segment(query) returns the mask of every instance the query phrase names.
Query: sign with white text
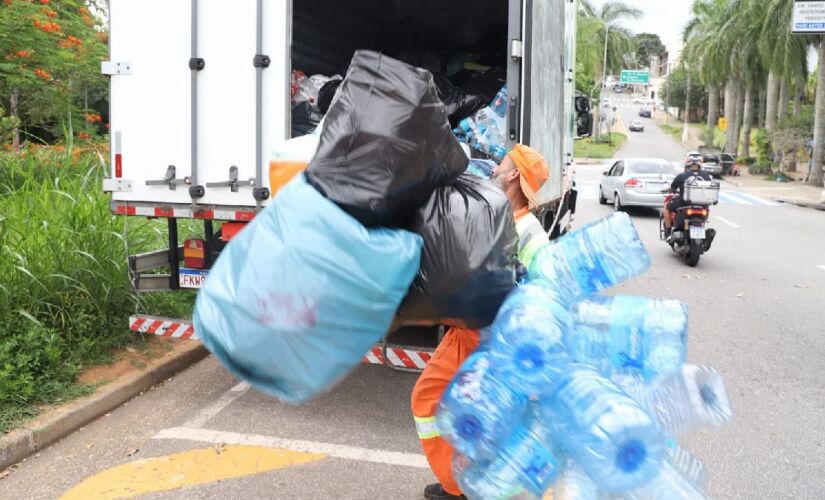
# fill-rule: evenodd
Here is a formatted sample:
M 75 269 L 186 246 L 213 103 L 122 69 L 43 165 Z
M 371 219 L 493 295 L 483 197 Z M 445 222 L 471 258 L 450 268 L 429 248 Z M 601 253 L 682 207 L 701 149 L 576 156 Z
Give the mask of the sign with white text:
M 791 33 L 802 34 L 825 34 L 825 1 L 822 0 L 818 1 L 798 1 L 794 3 L 792 22 Z

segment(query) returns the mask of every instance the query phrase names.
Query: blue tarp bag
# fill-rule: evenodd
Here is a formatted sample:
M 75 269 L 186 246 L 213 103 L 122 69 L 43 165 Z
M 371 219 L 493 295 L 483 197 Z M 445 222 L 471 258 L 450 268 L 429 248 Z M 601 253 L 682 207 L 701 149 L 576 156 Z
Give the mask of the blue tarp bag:
M 194 315 L 196 333 L 206 346 L 233 374 L 261 391 L 292 404 L 301 403 L 332 387 L 358 364 L 364 355 L 388 330 L 398 308 L 419 268 L 422 238 L 404 230 L 367 229 L 318 192 L 300 174 L 283 188 L 272 202 L 228 244 L 215 264 L 197 298 Z

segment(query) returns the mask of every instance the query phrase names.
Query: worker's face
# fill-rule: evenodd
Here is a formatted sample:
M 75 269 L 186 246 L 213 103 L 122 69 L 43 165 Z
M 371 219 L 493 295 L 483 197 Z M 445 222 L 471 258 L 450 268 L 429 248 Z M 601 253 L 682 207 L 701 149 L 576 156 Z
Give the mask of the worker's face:
M 510 190 L 511 186 L 518 182 L 519 173 L 514 162 L 512 160 L 508 154 L 494 170 L 492 174 L 491 181 L 499 188 L 506 193 Z

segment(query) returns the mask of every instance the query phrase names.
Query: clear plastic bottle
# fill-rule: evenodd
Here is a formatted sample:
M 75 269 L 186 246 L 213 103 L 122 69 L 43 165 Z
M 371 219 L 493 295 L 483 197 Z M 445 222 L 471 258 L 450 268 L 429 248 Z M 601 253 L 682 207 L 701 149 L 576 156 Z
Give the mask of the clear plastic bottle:
M 505 119 L 507 111 L 508 105 L 508 96 L 507 87 L 505 84 L 498 92 L 489 106 L 500 118 Z
M 601 376 L 592 366 L 579 364 L 574 366 L 558 384 L 556 392 L 542 400 L 542 417 L 566 453 L 581 466 L 600 489 L 611 492 L 622 492 L 638 488 L 655 476 L 661 464 L 665 451 L 665 439 L 651 416 L 612 382 Z
M 568 460 L 558 481 L 553 487 L 553 500 L 599 500 L 605 497 L 605 495 L 600 494 L 598 487 L 581 467 L 574 461 Z
M 471 118 L 464 118 L 458 125 L 454 131 L 454 135 L 461 137 L 471 137 L 475 134 L 476 126 L 475 121 Z
M 671 464 L 669 460 L 664 460 L 653 478 L 645 484 L 634 490 L 626 493 L 625 498 L 632 500 L 703 500 L 707 498 L 702 491 L 697 488 L 688 480 Z
M 507 297 L 493 323 L 488 329 L 490 338 L 489 349 L 494 372 L 504 384 L 516 391 L 529 395 L 538 395 L 549 391 L 568 369 L 570 362 L 564 343 L 564 337 L 570 326 L 568 306 L 552 288 L 534 284 L 519 287 Z
M 689 451 L 681 447 L 673 440 L 668 440 L 667 447 L 668 459 L 676 470 L 695 487 L 701 491 L 705 491 L 708 483 L 708 475 L 705 467 L 701 460 Z
M 683 303 L 673 300 L 628 296 L 608 297 L 595 295 L 576 304 L 572 310 L 573 327 L 565 338 L 565 344 L 574 361 L 595 365 L 607 378 L 617 374 L 638 375 L 647 380 L 670 375 L 680 370 L 685 361 L 688 319 L 687 308 Z
M 502 445 L 497 457 L 490 461 L 475 463 L 462 457 L 455 464 L 456 479 L 465 495 L 473 499 L 510 498 L 518 494 L 520 498 L 541 498 L 559 476 L 563 460 L 547 435 L 547 429 L 538 420 L 532 410 L 525 414 L 524 421 Z
M 441 436 L 451 444 L 455 450 L 473 461 L 480 461 L 497 455 L 501 442 L 508 438 L 521 421 L 521 416 L 526 410 L 528 401 L 526 396 L 518 394 L 497 380 L 491 373 L 491 359 L 486 351 L 482 350 L 474 353 L 465 361 L 445 391 L 436 414 L 436 424 Z
M 539 250 L 532 262 L 529 271 L 531 279 L 541 279 L 556 287 L 567 288 L 572 295 L 581 297 L 616 285 L 645 272 L 650 266 L 650 258 L 629 216 L 624 213 L 618 213 L 586 226 L 563 237 Z
M 616 379 L 620 386 L 656 419 L 661 430 L 672 438 L 687 434 L 699 427 L 720 427 L 732 418 L 732 411 L 724 382 L 720 374 L 711 368 L 703 366 L 686 364 L 678 372 L 663 380 L 646 383 L 638 379 L 627 377 Z

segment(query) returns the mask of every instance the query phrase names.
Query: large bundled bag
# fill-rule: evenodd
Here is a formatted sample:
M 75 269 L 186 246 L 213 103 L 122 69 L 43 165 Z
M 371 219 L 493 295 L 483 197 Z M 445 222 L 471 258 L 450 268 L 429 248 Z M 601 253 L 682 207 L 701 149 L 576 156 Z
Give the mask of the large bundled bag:
M 449 185 L 436 190 L 425 206 L 417 212 L 410 229 L 423 237 L 424 241 L 420 271 L 399 311 L 402 321 L 413 323 L 423 322 L 444 324 L 466 328 L 483 328 L 492 322 L 500 306 L 515 284 L 517 263 L 518 239 L 512 211 L 504 193 L 490 182 L 468 173 Z
M 356 51 L 346 78 L 340 87 L 335 101 L 326 116 L 318 150 L 307 171 L 307 180 L 329 199 L 367 226 L 401 227 L 430 196 L 435 188 L 454 180 L 466 169 L 468 159 L 451 129 L 430 73 L 375 52 Z
M 420 236 L 403 230 L 367 229 L 309 186 L 301 174 L 282 189 L 272 203 L 229 243 L 215 264 L 197 299 L 194 317 L 195 331 L 207 348 L 236 376 L 264 392 L 289 403 L 300 403 L 329 388 L 354 368 L 373 344 L 386 334 L 419 266 L 421 242 Z

